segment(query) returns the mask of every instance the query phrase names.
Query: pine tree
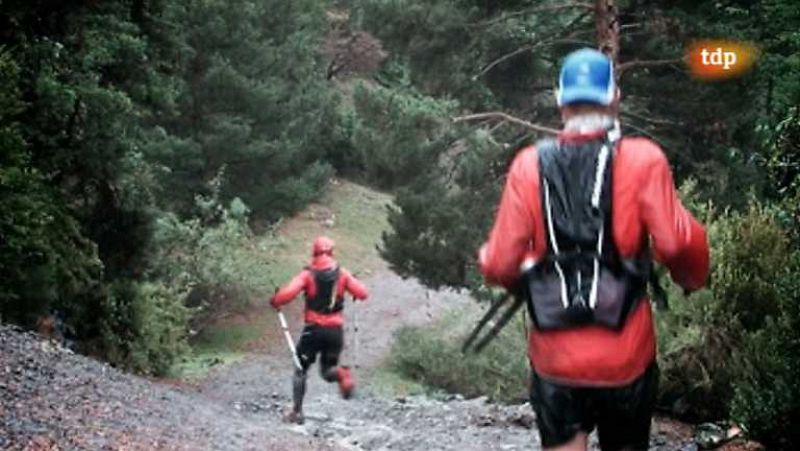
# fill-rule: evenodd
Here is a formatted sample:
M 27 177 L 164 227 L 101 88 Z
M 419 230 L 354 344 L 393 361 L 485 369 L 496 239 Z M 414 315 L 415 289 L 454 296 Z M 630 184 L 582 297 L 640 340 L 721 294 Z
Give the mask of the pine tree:
M 317 197 L 331 173 L 330 166 L 320 161 L 326 154 L 326 145 L 333 128 L 336 99 L 326 83 L 324 66 L 318 51 L 321 34 L 326 26 L 321 2 L 309 0 L 297 2 L 240 0 L 234 1 L 203 1 L 173 2 L 166 6 L 164 18 L 177 33 L 180 85 L 173 114 L 158 123 L 165 130 L 148 144 L 148 155 L 170 169 L 164 180 L 171 206 L 187 213 L 191 208 L 195 194 L 203 193 L 203 186 L 224 167 L 227 175 L 223 191 L 227 198 L 241 197 L 257 217 L 273 220 L 290 213 Z

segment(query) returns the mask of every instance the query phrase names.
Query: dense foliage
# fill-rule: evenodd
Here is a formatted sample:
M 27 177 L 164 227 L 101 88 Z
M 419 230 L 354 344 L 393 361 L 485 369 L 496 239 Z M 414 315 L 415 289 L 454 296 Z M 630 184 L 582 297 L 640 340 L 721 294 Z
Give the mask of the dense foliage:
M 731 415 L 772 446 L 787 448 L 798 439 L 789 424 L 800 412 L 800 392 L 792 385 L 785 382 L 797 377 L 798 364 L 797 293 L 800 288 L 800 250 L 791 244 L 788 232 L 779 224 L 780 210 L 752 201 L 744 211 L 717 211 L 709 205 L 694 205 L 694 209 L 707 225 L 712 249 L 712 274 L 708 288 L 684 299 L 674 286 L 670 296 L 673 300 L 671 310 L 658 315 L 661 376 L 661 403 L 673 411 L 698 420 Z M 696 195 L 685 189 L 685 198 L 692 199 Z
M 249 234 L 248 219 L 270 222 L 295 211 L 319 195 L 333 169 L 322 159 L 337 122 L 337 95 L 329 85 L 319 47 L 327 26 L 322 1 L 163 1 L 41 2 L 4 2 L 0 8 L 0 178 L 3 218 L 0 222 L 0 266 L 4 275 L 0 291 L 1 319 L 33 326 L 43 315 L 59 315 L 80 347 L 121 365 L 147 372 L 163 373 L 185 348 L 190 319 L 228 299 L 245 299 L 266 288 L 251 273 L 264 270 L 264 258 L 238 251 Z
M 58 2 L 34 0 L 0 3 L 0 272 L 0 319 L 32 327 L 46 314 L 63 317 L 70 335 L 82 349 L 141 372 L 162 373 L 185 351 L 190 329 L 201 328 L 220 306 L 233 307 L 267 290 L 265 252 L 252 246 L 252 224 L 262 229 L 319 197 L 333 171 L 395 193 L 381 253 L 401 275 L 415 276 L 431 287 L 463 287 L 481 296 L 485 291 L 474 265 L 475 252 L 488 231 L 507 166 L 519 148 L 542 135 L 507 116 L 474 114 L 500 112 L 540 125 L 559 127 L 552 94 L 559 60 L 572 48 L 595 45 L 595 12 L 588 2 L 464 0 L 123 0 Z M 676 291 L 673 311 L 659 316 L 664 381 L 661 402 L 675 411 L 697 419 L 730 415 L 775 447 L 795 447 L 799 438 L 790 430 L 798 416 L 798 301 L 800 226 L 800 9 L 793 0 L 652 1 L 620 0 L 618 6 L 623 128 L 625 133 L 649 136 L 665 148 L 679 181 L 693 180 L 686 199 L 709 226 L 714 262 L 709 288 L 684 301 Z M 708 84 L 689 77 L 680 61 L 685 44 L 696 37 L 725 37 L 755 42 L 762 51 L 755 69 L 740 79 Z M 453 388 L 453 364 L 435 350 L 453 345 L 410 329 L 403 334 L 396 365 L 405 372 Z M 506 371 L 517 381 L 520 366 L 506 361 L 511 344 L 493 356 L 457 367 L 464 373 Z M 470 387 L 470 391 L 495 393 L 499 386 Z
M 746 2 L 732 0 L 719 2 L 618 1 L 623 132 L 647 136 L 659 143 L 668 155 L 679 183 L 692 178 L 692 198 L 710 228 L 714 263 L 709 288 L 686 301 L 673 292 L 675 309 L 659 317 L 664 374 L 663 405 L 696 420 L 731 415 L 772 446 L 787 447 L 798 443 L 789 426 L 798 415 L 797 391 L 781 384 L 797 375 L 796 348 L 800 335 L 795 320 L 797 297 L 799 226 L 798 105 L 800 101 L 798 65 L 800 9 L 794 2 L 777 0 Z M 455 144 L 438 151 L 439 161 L 403 185 L 390 212 L 391 231 L 384 237 L 383 256 L 401 273 L 415 276 L 430 286 L 464 287 L 480 293 L 483 287 L 474 267 L 475 251 L 486 236 L 507 167 L 519 147 L 542 135 L 498 116 L 468 117 L 472 113 L 501 111 L 534 123 L 559 128 L 552 94 L 559 60 L 572 48 L 594 45 L 595 15 L 591 4 L 529 1 L 491 2 L 469 0 L 403 1 L 362 0 L 351 2 L 359 7 L 358 23 L 381 38 L 391 55 L 385 73 L 408 72 L 406 85 L 390 77 L 380 80 L 391 89 L 408 89 L 408 84 L 429 97 L 451 104 L 451 123 L 441 122 L 456 139 Z M 685 47 L 692 39 L 720 37 L 755 42 L 761 49 L 760 59 L 755 69 L 741 78 L 709 84 L 692 78 L 680 61 Z M 770 377 L 779 384 L 767 389 Z M 730 355 L 742 363 L 731 366 Z M 699 206 L 712 202 L 713 211 Z

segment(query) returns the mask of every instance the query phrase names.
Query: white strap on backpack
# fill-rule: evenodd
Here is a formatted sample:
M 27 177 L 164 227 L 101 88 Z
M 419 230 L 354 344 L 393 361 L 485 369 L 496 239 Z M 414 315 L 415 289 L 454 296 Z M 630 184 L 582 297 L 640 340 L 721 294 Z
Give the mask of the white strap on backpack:
M 608 131 L 606 139 L 598 154 L 597 162 L 591 200 L 592 209 L 599 209 L 601 192 L 609 158 L 609 153 L 613 152 L 621 136 L 619 121 L 615 121 L 614 126 Z M 601 225 L 598 233 L 596 253 L 593 259 L 593 275 L 589 299 L 589 307 L 594 309 L 597 303 L 597 294 L 600 269 L 600 260 L 602 256 L 604 236 L 604 225 Z M 552 216 L 552 209 L 550 197 L 550 189 L 546 179 L 544 179 L 544 198 L 549 239 L 554 255 L 558 257 L 560 253 L 559 247 L 556 239 Z M 570 304 L 566 280 L 563 269 L 557 257 L 554 266 L 559 276 L 561 284 L 561 298 L 564 308 L 568 308 Z M 581 274 L 579 268 L 576 275 L 579 291 L 581 284 Z

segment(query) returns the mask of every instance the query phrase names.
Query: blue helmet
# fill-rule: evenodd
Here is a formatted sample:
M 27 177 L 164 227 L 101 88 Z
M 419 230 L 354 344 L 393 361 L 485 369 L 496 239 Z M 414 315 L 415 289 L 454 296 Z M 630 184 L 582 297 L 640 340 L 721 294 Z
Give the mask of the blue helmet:
M 565 59 L 562 66 L 559 79 L 559 87 L 556 93 L 557 103 L 559 107 L 565 106 L 576 103 L 592 103 L 607 106 L 611 104 L 614 99 L 616 92 L 613 64 L 607 56 L 595 49 L 585 48 L 570 53 Z

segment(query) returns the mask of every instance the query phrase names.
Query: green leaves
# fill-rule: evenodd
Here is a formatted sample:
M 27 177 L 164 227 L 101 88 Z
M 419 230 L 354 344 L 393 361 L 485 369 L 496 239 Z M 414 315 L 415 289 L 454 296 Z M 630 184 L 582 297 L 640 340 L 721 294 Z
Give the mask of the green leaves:
M 420 94 L 411 89 L 374 87 L 359 83 L 354 90 L 354 99 L 356 120 L 352 134 L 352 144 L 368 179 L 381 188 L 397 187 L 407 183 L 416 175 L 437 165 L 440 156 L 454 139 L 448 124 L 450 114 L 455 108 L 454 102 L 441 101 Z
M 291 213 L 319 195 L 320 179 L 331 173 L 316 162 L 325 152 L 321 145 L 333 126 L 333 92 L 324 83 L 324 72 L 315 47 L 322 36 L 324 17 L 320 2 L 259 2 L 251 0 L 224 1 L 216 0 L 167 5 L 164 16 L 182 31 L 181 49 L 186 58 L 178 68 L 183 84 L 176 120 L 163 125 L 179 148 L 167 156 L 156 147 L 153 157 L 173 171 L 167 183 L 182 191 L 202 192 L 204 182 L 224 165 L 229 176 L 222 191 L 224 198 L 241 197 L 252 209 L 255 218 L 274 220 Z M 192 205 L 185 196 L 182 203 L 174 203 L 172 198 L 165 199 L 172 207 L 184 212 L 191 211 Z
M 47 179 L 33 166 L 19 124 L 15 122 L 16 115 L 21 111 L 20 93 L 17 87 L 19 71 L 10 54 L 0 51 L 0 124 L 0 208 L 3 212 L 0 225 L 0 270 L 4 275 L 0 291 L 0 315 L 4 319 L 32 326 L 38 315 L 46 313 L 50 306 L 56 304 L 66 305 L 86 296 L 102 269 L 94 246 L 83 237 L 77 223 L 61 204 L 59 195 L 48 186 Z
M 662 373 L 661 398 L 673 411 L 694 418 L 719 418 L 729 413 L 755 436 L 771 445 L 786 447 L 793 439 L 791 429 L 785 420 L 795 413 L 800 399 L 800 393 L 789 381 L 796 379 L 799 366 L 797 347 L 800 337 L 796 294 L 800 287 L 800 252 L 791 245 L 789 233 L 778 221 L 780 209 L 751 200 L 747 210 L 716 213 L 708 206 L 695 208 L 707 225 L 711 247 L 712 270 L 708 288 L 683 299 L 675 287 L 671 291 L 671 310 L 658 314 L 660 361 Z
M 0 266 L 5 276 L 0 288 L 0 314 L 4 320 L 33 324 L 37 316 L 60 309 L 85 347 L 107 355 L 113 362 L 145 372 L 161 372 L 185 346 L 186 325 L 194 311 L 181 311 L 190 294 L 196 304 L 213 303 L 223 298 L 245 299 L 261 286 L 264 255 L 229 250 L 247 246 L 249 218 L 272 221 L 296 211 L 319 195 L 333 171 L 322 159 L 335 126 L 336 98 L 327 82 L 318 47 L 326 27 L 323 1 L 194 0 L 187 2 L 132 2 L 112 1 L 54 5 L 44 2 L 2 5 L 5 48 L 0 48 L 0 205 L 5 213 L 0 222 Z

